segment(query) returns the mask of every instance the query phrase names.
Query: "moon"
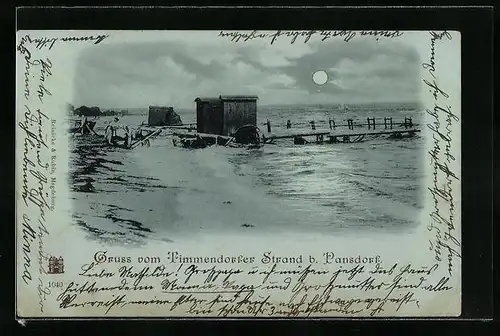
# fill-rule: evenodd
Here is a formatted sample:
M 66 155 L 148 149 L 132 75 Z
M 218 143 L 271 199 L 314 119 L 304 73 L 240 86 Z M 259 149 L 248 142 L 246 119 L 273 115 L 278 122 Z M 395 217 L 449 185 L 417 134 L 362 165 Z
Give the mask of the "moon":
M 324 85 L 328 80 L 328 75 L 325 71 L 321 70 L 319 70 L 314 72 L 312 78 L 314 83 L 318 85 Z

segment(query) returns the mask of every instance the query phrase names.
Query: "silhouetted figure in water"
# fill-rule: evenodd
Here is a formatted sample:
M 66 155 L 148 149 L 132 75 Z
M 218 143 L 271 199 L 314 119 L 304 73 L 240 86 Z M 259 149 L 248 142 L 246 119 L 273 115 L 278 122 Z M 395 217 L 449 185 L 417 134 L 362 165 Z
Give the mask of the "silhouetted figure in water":
M 118 117 L 114 117 L 114 119 L 110 124 L 112 132 L 112 135 L 115 136 L 116 136 L 116 132 L 119 127 L 119 119 Z
M 106 127 L 105 132 L 105 137 L 109 144 L 113 144 L 113 140 L 115 140 L 117 136 L 117 131 L 120 126 L 119 125 L 119 119 L 118 117 L 114 117 L 114 120 L 109 123 Z
M 87 117 L 82 115 L 81 123 L 81 127 L 80 130 L 82 135 L 86 133 L 87 129 Z

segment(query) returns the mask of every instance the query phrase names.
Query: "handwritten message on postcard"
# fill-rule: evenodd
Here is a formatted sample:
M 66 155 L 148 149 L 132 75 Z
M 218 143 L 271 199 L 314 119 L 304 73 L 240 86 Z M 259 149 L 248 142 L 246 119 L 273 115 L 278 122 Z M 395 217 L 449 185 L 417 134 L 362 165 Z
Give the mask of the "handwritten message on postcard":
M 16 211 L 17 316 L 24 319 L 40 317 L 206 317 L 223 318 L 459 316 L 461 312 L 461 233 L 460 202 L 461 160 L 460 107 L 461 87 L 460 32 L 447 31 L 254 31 L 21 31 L 17 32 Z

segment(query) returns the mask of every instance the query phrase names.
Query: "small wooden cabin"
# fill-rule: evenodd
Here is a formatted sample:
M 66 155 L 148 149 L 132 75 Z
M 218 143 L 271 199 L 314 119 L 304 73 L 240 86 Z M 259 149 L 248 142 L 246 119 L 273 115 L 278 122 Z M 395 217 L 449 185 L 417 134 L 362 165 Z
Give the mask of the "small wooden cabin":
M 235 133 L 237 129 L 245 125 L 251 125 L 256 126 L 257 122 L 257 96 L 221 96 L 217 97 L 199 97 L 195 99 L 196 104 L 197 128 L 197 132 L 202 133 L 215 134 L 229 136 Z
M 178 125 L 182 125 L 182 121 L 175 111 L 174 111 L 173 107 L 161 106 L 149 106 L 148 123 L 149 126 L 161 126 Z

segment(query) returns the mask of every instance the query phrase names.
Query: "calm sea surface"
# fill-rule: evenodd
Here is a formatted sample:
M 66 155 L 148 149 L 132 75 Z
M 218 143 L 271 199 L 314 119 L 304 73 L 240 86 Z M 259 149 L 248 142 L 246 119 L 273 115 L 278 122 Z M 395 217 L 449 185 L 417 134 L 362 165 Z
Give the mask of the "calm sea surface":
M 71 184 L 75 224 L 87 232 L 91 238 L 102 239 L 119 244 L 142 244 L 148 239 L 172 241 L 181 236 L 234 230 L 243 234 L 248 231 L 315 231 L 332 235 L 365 231 L 395 232 L 413 229 L 423 204 L 421 187 L 423 183 L 423 139 L 421 135 L 406 139 L 394 140 L 383 137 L 367 137 L 361 143 L 294 146 L 291 140 L 284 140 L 253 150 L 219 147 L 192 150 L 174 147 L 169 136 L 164 135 L 155 139 L 150 146 L 129 150 L 106 147 L 101 137 L 77 136 L 72 138 Z M 291 119 L 292 131 L 312 129 L 308 122 L 315 120 L 317 130 L 328 130 L 328 119 L 332 116 L 337 124 L 345 124 L 350 117 L 356 122 L 366 122 L 366 117 L 376 117 L 382 124 L 384 116 L 392 116 L 395 122 L 410 116 L 415 124 L 420 122 L 423 113 L 417 107 L 397 105 L 353 106 L 346 112 L 339 111 L 336 106 L 290 106 L 258 107 L 258 124 L 263 133 L 267 134 L 265 123 L 268 118 L 271 122 L 273 134 L 286 133 L 286 120 Z M 127 115 L 122 118 L 123 123 L 134 127 L 147 119 L 147 108 L 142 115 Z M 179 111 L 185 123 L 194 122 L 194 111 Z M 110 118 L 100 118 L 95 130 L 104 135 L 104 127 Z

